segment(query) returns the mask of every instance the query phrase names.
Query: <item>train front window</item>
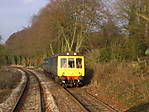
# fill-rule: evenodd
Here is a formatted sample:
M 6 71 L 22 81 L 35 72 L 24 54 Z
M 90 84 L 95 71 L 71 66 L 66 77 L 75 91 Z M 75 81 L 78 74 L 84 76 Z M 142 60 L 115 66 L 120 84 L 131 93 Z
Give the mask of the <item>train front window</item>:
M 61 68 L 67 68 L 67 59 L 65 58 L 61 58 Z
M 76 58 L 76 67 L 78 68 L 82 68 L 82 59 L 80 58 Z
M 75 67 L 74 63 L 75 65 L 74 60 L 74 58 L 68 58 L 68 67 L 70 68 L 74 68 Z

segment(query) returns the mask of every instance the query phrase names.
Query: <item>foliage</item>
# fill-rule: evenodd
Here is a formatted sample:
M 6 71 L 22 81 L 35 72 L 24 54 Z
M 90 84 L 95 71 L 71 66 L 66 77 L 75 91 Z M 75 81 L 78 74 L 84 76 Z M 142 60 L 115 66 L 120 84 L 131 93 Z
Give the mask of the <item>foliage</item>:
M 145 52 L 145 55 L 148 56 L 149 56 L 149 50 L 148 48 Z
M 6 62 L 5 58 L 6 52 L 6 50 L 3 45 L 0 44 L 0 66 L 5 64 Z
M 99 85 L 102 92 L 102 94 L 107 94 L 105 95 L 112 99 L 116 99 L 122 104 L 128 107 L 130 107 L 143 103 L 148 103 L 149 99 L 149 89 L 148 85 L 149 81 L 149 76 L 144 74 L 148 74 L 149 73 L 148 69 L 144 72 L 138 72 L 134 74 L 134 70 L 140 70 L 140 65 L 137 67 L 132 66 L 132 63 L 128 63 L 124 62 L 120 63 L 116 62 L 112 62 L 110 63 L 100 64 L 96 64 L 93 69 L 94 69 L 95 72 L 94 75 L 92 82 L 93 85 Z M 136 75 L 137 74 L 139 75 Z
M 121 26 L 122 30 L 125 31 L 125 35 L 126 35 L 128 39 L 132 39 L 133 38 L 135 42 L 136 53 L 136 57 L 144 56 L 144 53 L 148 46 L 148 45 L 149 25 L 148 21 L 147 21 L 143 18 L 140 16 L 138 16 L 138 12 L 140 14 L 144 14 L 148 16 L 149 13 L 147 8 L 149 7 L 148 4 L 149 4 L 147 0 L 137 0 L 139 1 L 131 0 L 119 0 L 119 17 L 121 22 L 122 20 L 124 25 Z
M 33 17 L 32 23 L 31 27 L 27 28 L 25 28 L 21 31 L 13 34 L 6 43 L 6 45 L 10 50 L 10 54 L 16 55 L 33 56 L 57 54 L 57 53 L 74 51 L 75 52 L 82 52 L 87 47 L 85 43 L 88 37 L 88 34 L 94 31 L 95 30 L 99 30 L 99 28 L 103 26 L 104 21 L 107 15 L 103 15 L 103 9 L 100 4 L 101 4 L 101 2 L 96 0 L 68 0 L 70 1 L 62 0 L 58 0 L 56 1 L 51 1 L 46 7 L 42 9 L 38 15 Z M 18 42 L 21 41 L 21 43 Z
M 25 63 L 35 63 L 32 65 L 36 65 L 35 60 L 38 60 L 38 57 L 41 60 L 45 57 L 63 52 L 80 52 L 84 54 L 88 54 L 94 52 L 98 52 L 93 55 L 89 57 L 92 62 L 92 67 L 95 63 L 104 62 L 108 62 L 112 60 L 116 60 L 120 61 L 127 60 L 136 60 L 140 57 L 145 56 L 145 52 L 147 52 L 149 40 L 148 38 L 149 34 L 149 23 L 147 19 L 146 19 L 149 15 L 147 8 L 148 6 L 148 1 L 144 0 L 137 0 L 139 1 L 131 0 L 118 0 L 114 6 L 112 7 L 116 7 L 114 14 L 110 8 L 105 1 L 101 0 L 100 1 L 96 0 L 56 0 L 48 3 L 47 6 L 40 10 L 38 15 L 33 16 L 31 26 L 24 29 L 11 35 L 5 45 L 9 52 L 9 57 L 15 57 L 16 63 L 22 63 L 21 59 L 18 57 L 22 56 Z M 14 63 L 12 58 L 12 62 L 10 63 Z M 92 58 L 95 56 L 97 58 Z
M 149 72 L 145 61 L 141 62 L 139 59 L 144 56 L 149 54 L 149 23 L 148 19 L 149 15 L 149 0 L 117 0 L 115 4 L 111 4 L 111 1 L 103 0 L 51 0 L 38 14 L 32 17 L 32 25 L 20 31 L 12 34 L 7 41 L 5 45 L 8 50 L 8 54 L 6 56 L 4 48 L 1 44 L 0 46 L 0 63 L 5 63 L 1 61 L 2 60 L 6 59 L 6 64 L 21 64 L 25 66 L 41 66 L 42 61 L 45 57 L 64 52 L 80 52 L 86 56 L 86 68 L 89 68 L 90 74 L 93 69 L 94 75 L 92 82 L 104 87 L 102 91 L 108 95 L 112 98 L 116 98 L 122 103 L 128 106 L 132 106 L 141 102 L 148 102 L 149 89 L 147 85 L 149 78 L 148 76 Z M 120 63 L 118 62 L 130 61 L 134 61 L 138 61 L 137 64 L 125 63 Z M 114 10 L 110 7 L 113 6 Z
M 107 48 L 104 48 L 100 50 L 100 54 L 98 60 L 100 62 L 109 62 L 110 61 L 112 57 L 110 56 L 112 56 L 111 53 L 111 49 Z

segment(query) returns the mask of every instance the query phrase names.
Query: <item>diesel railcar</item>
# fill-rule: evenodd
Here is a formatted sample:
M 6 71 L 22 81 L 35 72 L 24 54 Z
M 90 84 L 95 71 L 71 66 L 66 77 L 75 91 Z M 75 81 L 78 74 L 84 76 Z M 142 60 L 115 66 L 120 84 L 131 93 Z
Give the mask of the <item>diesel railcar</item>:
M 76 86 L 82 85 L 82 82 L 85 75 L 84 58 L 84 56 L 82 55 L 80 55 L 76 53 L 63 53 L 65 54 L 61 54 L 49 57 L 45 59 L 44 58 L 43 67 L 44 71 L 48 73 L 51 77 L 55 79 L 55 81 L 60 83 L 62 85 L 69 86 L 67 85 Z

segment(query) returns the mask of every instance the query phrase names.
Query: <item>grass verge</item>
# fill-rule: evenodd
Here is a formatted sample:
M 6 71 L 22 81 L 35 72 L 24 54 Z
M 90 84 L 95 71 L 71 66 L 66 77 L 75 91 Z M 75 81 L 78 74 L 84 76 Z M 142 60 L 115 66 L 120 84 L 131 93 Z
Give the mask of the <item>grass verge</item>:
M 148 66 L 145 66 L 135 62 L 120 62 L 122 63 L 114 62 L 109 62 L 111 63 L 100 64 L 96 64 L 93 69 L 94 72 L 92 82 L 91 80 L 91 85 L 97 86 L 101 88 L 102 93 L 107 94 L 105 95 L 112 99 L 116 99 L 119 102 L 125 106 L 129 108 L 135 106 L 143 104 L 148 104 L 149 100 L 149 70 Z
M 16 88 L 16 87 L 19 83 L 21 79 L 21 75 L 20 72 L 17 71 L 17 70 L 9 68 L 10 69 L 6 68 L 1 68 L 0 71 L 0 102 L 1 104 L 4 100 L 5 101 L 6 98 L 8 98 L 12 90 Z

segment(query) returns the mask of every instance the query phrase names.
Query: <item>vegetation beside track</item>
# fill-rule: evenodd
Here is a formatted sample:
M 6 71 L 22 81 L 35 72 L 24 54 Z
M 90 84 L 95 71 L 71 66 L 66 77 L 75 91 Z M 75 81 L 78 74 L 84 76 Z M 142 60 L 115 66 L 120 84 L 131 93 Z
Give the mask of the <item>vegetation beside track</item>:
M 92 67 L 93 71 L 94 71 L 93 76 L 91 83 L 92 86 L 99 87 L 100 89 L 100 93 L 104 94 L 105 95 L 109 98 L 115 100 L 121 104 L 128 108 L 135 107 L 133 106 L 140 108 L 141 106 L 139 105 L 142 105 L 142 106 L 144 109 L 138 112 L 142 112 L 144 110 L 149 109 L 144 107 L 143 106 L 144 105 L 148 105 L 149 99 L 149 66 L 144 62 L 139 62 L 135 61 L 137 62 L 117 62 L 99 63 Z
M 3 68 L 1 68 L 0 71 L 0 103 L 6 100 L 6 98 L 8 98 L 12 91 L 12 90 L 16 88 L 19 83 L 21 79 L 21 75 L 20 72 L 17 71 L 13 69 Z
M 19 82 L 20 82 L 21 76 L 20 72 L 17 71 L 12 69 L 7 69 L 9 68 L 5 69 L 4 68 L 0 70 L 0 89 L 14 89 Z
M 93 79 L 91 75 L 89 78 L 92 78 L 91 84 L 93 85 L 102 87 L 102 91 L 106 94 L 111 98 L 115 98 L 121 103 L 129 107 L 140 104 L 149 102 L 148 94 L 149 94 L 147 85 L 149 80 L 148 62 L 146 60 L 140 61 L 140 58 L 149 55 L 149 23 L 147 18 L 149 17 L 149 1 L 145 0 L 118 0 L 114 5 L 108 0 L 55 0 L 49 2 L 46 7 L 42 9 L 37 15 L 32 18 L 32 24 L 20 31 L 12 34 L 9 38 L 4 45 L 0 45 L 0 64 L 4 65 L 19 64 L 26 66 L 42 66 L 42 60 L 46 57 L 54 54 L 58 54 L 64 52 L 80 52 L 86 56 L 86 62 L 89 74 L 93 73 Z M 4 46 L 7 48 L 8 52 L 3 53 L 4 50 Z

